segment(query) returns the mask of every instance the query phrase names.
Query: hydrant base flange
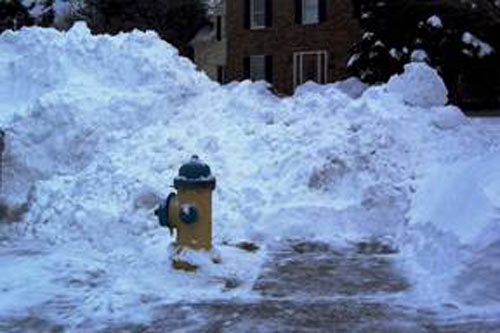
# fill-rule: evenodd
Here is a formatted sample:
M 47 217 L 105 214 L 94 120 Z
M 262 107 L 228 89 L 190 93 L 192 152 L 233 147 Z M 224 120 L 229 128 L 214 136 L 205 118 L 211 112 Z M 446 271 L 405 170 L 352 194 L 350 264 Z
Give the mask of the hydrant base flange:
M 196 271 L 202 265 L 210 262 L 216 264 L 222 263 L 222 260 L 219 251 L 215 249 L 209 251 L 203 250 L 199 251 L 188 248 L 185 248 L 176 243 L 172 243 L 169 248 L 170 254 L 170 258 L 173 268 L 186 271 Z
M 196 265 L 194 265 L 186 261 L 180 260 L 176 259 L 178 260 L 172 260 L 172 266 L 174 269 L 188 271 L 196 271 L 199 267 Z

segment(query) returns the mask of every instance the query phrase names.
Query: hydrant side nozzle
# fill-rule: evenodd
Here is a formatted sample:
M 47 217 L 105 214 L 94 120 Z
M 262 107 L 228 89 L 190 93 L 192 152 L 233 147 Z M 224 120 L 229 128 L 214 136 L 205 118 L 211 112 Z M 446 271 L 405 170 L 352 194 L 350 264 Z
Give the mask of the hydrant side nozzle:
M 172 222 L 174 222 L 169 220 L 169 212 L 171 201 L 175 199 L 176 195 L 176 194 L 172 192 L 168 196 L 166 200 L 162 203 L 161 203 L 159 208 L 155 210 L 154 214 L 158 217 L 158 221 L 161 227 L 166 227 L 169 229 L 171 235 L 173 235 L 173 230 L 175 226 Z

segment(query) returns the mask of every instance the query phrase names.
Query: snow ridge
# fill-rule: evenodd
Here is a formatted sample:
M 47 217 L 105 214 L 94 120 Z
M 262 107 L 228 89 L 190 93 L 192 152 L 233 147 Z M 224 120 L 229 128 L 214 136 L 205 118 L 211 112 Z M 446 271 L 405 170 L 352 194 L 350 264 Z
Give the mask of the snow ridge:
M 89 285 L 99 279 L 99 288 L 69 297 L 76 305 L 87 299 L 83 311 L 93 317 L 96 312 L 106 316 L 148 316 L 134 310 L 135 301 L 148 299 L 148 307 L 185 298 L 232 297 L 248 293 L 265 254 L 253 256 L 224 245 L 247 239 L 264 245 L 285 238 L 319 239 L 331 242 L 357 241 L 367 238 L 382 238 L 400 248 L 410 264 L 404 269 L 421 272 L 421 282 L 433 275 L 443 279 L 464 273 L 465 262 L 477 254 L 487 263 L 500 237 L 498 231 L 500 186 L 494 179 L 500 142 L 498 127 L 468 120 L 455 106 L 447 106 L 447 90 L 436 72 L 423 63 L 408 64 L 403 74 L 394 77 L 385 85 L 366 89 L 355 80 L 329 85 L 303 84 L 292 97 L 280 99 L 270 93 L 265 83 L 240 82 L 221 87 L 212 81 L 152 32 L 93 36 L 82 22 L 66 33 L 36 27 L 0 35 L 0 79 L 7 84 L 0 85 L 0 123 L 8 133 L 7 145 L 3 200 L 12 207 L 28 207 L 22 223 L 0 226 L 14 240 L 45 243 L 52 255 L 32 268 L 52 277 L 44 286 L 66 294 L 74 292 L 68 281 L 76 274 Z M 209 164 L 219 184 L 214 195 L 215 242 L 226 260 L 219 270 L 204 266 L 203 274 L 186 287 L 183 274 L 164 268 L 168 234 L 159 228 L 152 212 L 159 201 L 166 195 L 179 166 L 195 152 Z M 224 295 L 207 281 L 221 276 L 235 276 L 247 282 L 246 287 Z M 20 290 L 5 278 L 12 291 L 0 305 L 0 312 L 17 311 L 7 303 Z M 474 200 L 468 214 L 441 207 L 465 204 L 471 195 Z M 56 276 L 48 262 L 62 269 L 68 276 Z M 445 264 L 455 268 L 441 275 L 437 270 Z M 449 253 L 459 253 L 466 246 L 465 256 L 451 258 Z M 25 301 L 41 304 L 46 300 L 43 296 Z M 427 240 L 439 245 L 436 256 Z M 480 166 L 484 169 L 480 176 L 470 171 Z M 469 184 L 456 188 L 457 178 Z

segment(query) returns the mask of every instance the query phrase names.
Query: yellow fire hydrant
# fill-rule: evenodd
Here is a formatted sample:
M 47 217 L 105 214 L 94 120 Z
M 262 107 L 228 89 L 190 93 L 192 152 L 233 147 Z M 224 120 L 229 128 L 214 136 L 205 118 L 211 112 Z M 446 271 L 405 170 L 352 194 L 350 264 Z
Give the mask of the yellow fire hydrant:
M 173 245 L 174 253 L 172 257 L 172 261 L 174 268 L 187 270 L 194 270 L 198 267 L 196 264 L 183 257 L 183 252 L 191 250 L 204 250 L 209 253 L 213 262 L 217 262 L 221 259 L 212 251 L 212 191 L 215 189 L 216 181 L 212 174 L 209 166 L 201 161 L 197 155 L 193 155 L 190 161 L 181 166 L 178 176 L 174 178 L 174 187 L 179 193 L 170 193 L 165 201 L 155 212 L 158 217 L 160 225 L 169 228 L 171 234 L 176 230 L 177 237 L 176 241 Z

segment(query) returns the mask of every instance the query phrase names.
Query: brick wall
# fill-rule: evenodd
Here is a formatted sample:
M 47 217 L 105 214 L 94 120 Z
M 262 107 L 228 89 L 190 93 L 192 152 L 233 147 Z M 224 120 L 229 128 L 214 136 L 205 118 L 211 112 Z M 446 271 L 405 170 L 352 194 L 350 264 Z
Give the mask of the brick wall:
M 244 57 L 254 55 L 273 55 L 273 85 L 278 92 L 288 94 L 293 93 L 293 52 L 316 51 L 328 51 L 328 59 L 327 81 L 332 82 L 345 76 L 348 57 L 348 50 L 353 43 L 359 40 L 361 32 L 358 22 L 353 17 L 353 9 L 351 0 L 327 0 L 326 20 L 320 24 L 308 25 L 300 25 L 295 22 L 295 0 L 273 0 L 273 13 L 272 26 L 267 28 L 255 30 L 244 29 L 244 0 L 227 0 L 227 15 L 228 53 L 226 73 L 229 80 L 244 80 Z

